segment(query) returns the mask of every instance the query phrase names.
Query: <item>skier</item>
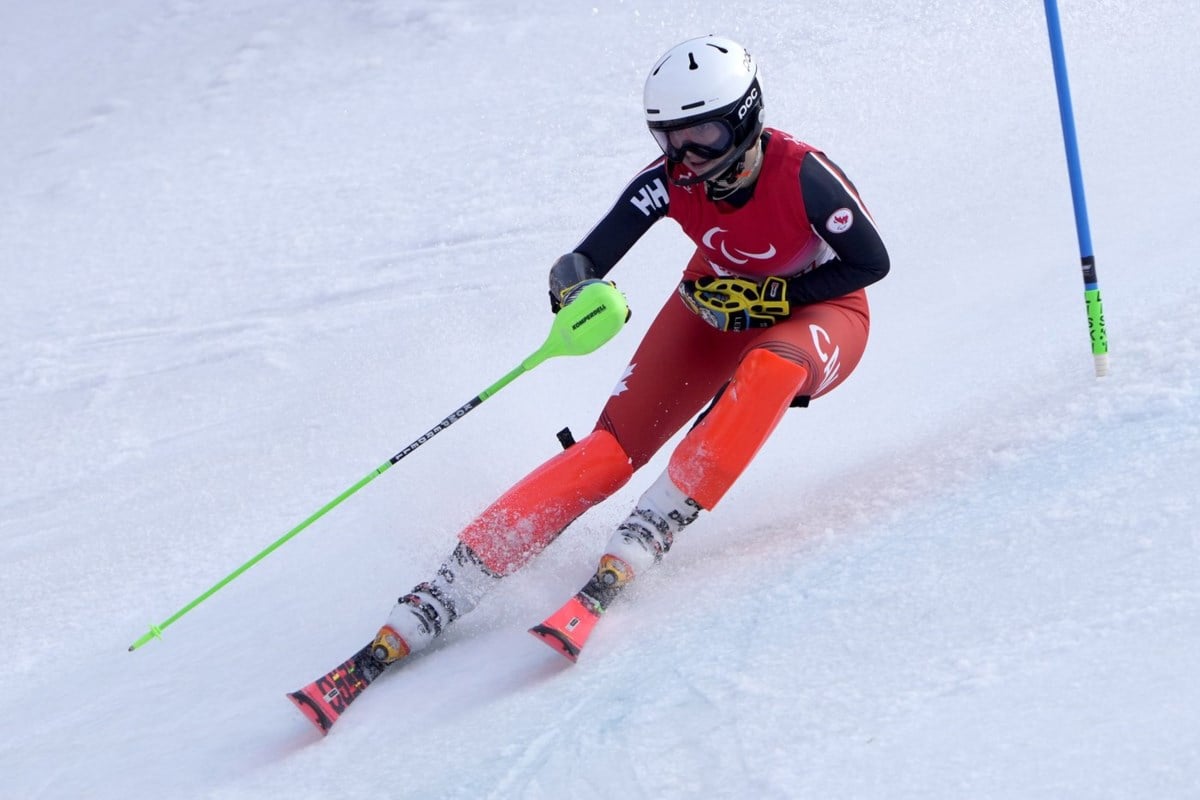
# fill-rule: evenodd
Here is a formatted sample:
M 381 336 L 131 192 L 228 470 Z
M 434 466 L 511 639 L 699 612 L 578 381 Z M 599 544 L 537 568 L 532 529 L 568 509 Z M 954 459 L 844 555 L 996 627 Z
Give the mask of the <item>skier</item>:
M 601 281 L 651 225 L 670 216 L 697 245 L 676 291 L 666 299 L 590 434 L 520 480 L 459 534 L 457 545 L 433 578 L 401 597 L 373 642 L 373 657 L 387 665 L 425 648 L 456 619 L 474 608 L 489 589 L 529 561 L 581 514 L 619 489 L 681 428 L 711 402 L 608 543 L 593 577 L 574 599 L 571 614 L 599 614 L 631 580 L 651 568 L 671 547 L 675 536 L 702 512 L 714 509 L 791 406 L 802 406 L 836 388 L 857 366 L 868 338 L 869 314 L 864 288 L 888 274 L 889 256 L 872 219 L 846 175 L 820 151 L 782 131 L 764 127 L 763 98 L 756 62 L 745 48 L 727 38 L 708 36 L 683 42 L 667 51 L 651 70 L 644 87 L 645 122 L 664 154 L 635 176 L 612 208 L 573 250 L 555 261 L 549 274 L 551 308 L 557 312 L 591 282 Z M 573 658 L 570 642 L 557 645 Z

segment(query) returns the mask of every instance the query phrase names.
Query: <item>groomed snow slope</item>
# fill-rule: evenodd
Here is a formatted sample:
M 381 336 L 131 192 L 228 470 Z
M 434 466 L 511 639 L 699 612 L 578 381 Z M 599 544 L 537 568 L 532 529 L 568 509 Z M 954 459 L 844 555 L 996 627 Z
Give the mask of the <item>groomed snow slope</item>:
M 131 0 L 91 5 L 58 1 L 0 7 L 0 487 L 0 672 L 9 680 L 0 748 L 0 798 L 559 798 L 572 796 L 882 798 L 1183 798 L 1200 796 L 1200 523 L 1200 354 L 1194 232 L 1200 228 L 1195 59 L 1200 10 L 1183 4 L 1063 3 L 1063 18 L 1114 368 L 1107 379 L 1092 377 L 1072 216 L 1041 4 L 689 2 L 381 2 Z M 610 612 L 574 668 L 524 634 L 586 579 L 605 540 L 664 459 L 580 522 L 428 654 L 378 682 L 323 741 L 282 696 L 354 652 L 372 634 L 398 594 L 429 575 L 472 515 L 556 448 L 559 427 L 586 432 L 691 249 L 671 222 L 654 229 L 613 273 L 635 312 L 628 329 L 596 355 L 549 363 L 521 379 L 133 655 L 127 645 L 496 379 L 538 345 L 546 333 L 545 270 L 607 210 L 620 186 L 656 153 L 640 119 L 641 80 L 658 54 L 679 40 L 712 31 L 744 40 L 761 61 L 770 122 L 822 147 L 856 179 L 890 245 L 893 273 L 872 290 L 873 340 L 856 374 L 829 398 L 791 414 L 734 491 Z

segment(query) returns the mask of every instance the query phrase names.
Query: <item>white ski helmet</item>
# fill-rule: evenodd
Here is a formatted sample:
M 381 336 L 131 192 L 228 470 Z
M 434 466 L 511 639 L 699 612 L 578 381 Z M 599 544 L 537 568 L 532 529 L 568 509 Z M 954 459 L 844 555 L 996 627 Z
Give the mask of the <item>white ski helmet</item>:
M 685 41 L 668 50 L 653 67 L 645 83 L 643 99 L 647 125 L 668 159 L 673 182 L 679 185 L 690 185 L 718 178 L 735 165 L 758 139 L 763 127 L 763 101 L 756 62 L 743 46 L 727 38 L 710 35 Z M 675 169 L 689 151 L 714 163 L 701 175 Z

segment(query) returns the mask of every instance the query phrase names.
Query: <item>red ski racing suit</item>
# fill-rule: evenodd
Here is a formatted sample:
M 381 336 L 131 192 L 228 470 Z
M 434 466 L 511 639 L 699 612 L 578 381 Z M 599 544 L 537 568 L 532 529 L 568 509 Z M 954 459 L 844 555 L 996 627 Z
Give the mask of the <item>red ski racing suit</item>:
M 713 327 L 675 292 L 666 300 L 604 407 L 593 433 L 534 471 L 494 503 L 459 536 L 494 575 L 510 574 L 554 539 L 576 517 L 617 490 L 715 396 L 713 405 L 672 455 L 669 471 L 672 481 L 702 508 L 711 509 L 753 457 L 789 405 L 803 405 L 837 387 L 859 363 L 868 338 L 869 314 L 864 288 L 887 274 L 890 260 L 873 220 L 851 182 L 823 153 L 781 131 L 768 129 L 762 135 L 763 161 L 757 181 L 722 200 L 713 200 L 705 185 L 677 186 L 670 179 L 668 161 L 661 157 L 633 178 L 610 211 L 573 250 L 591 262 L 591 277 L 604 277 L 652 225 L 667 216 L 675 220 L 698 247 L 682 274 L 685 281 L 707 276 L 738 276 L 759 280 L 774 276 L 786 278 L 791 315 L 769 327 L 730 332 Z

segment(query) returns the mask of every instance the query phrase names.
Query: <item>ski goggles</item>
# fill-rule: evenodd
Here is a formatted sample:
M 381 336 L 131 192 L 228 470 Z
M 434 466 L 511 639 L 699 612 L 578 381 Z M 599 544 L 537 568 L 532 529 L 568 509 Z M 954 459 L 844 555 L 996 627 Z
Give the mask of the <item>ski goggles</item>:
M 701 122 L 687 127 L 666 130 L 652 128 L 651 133 L 670 161 L 681 162 L 686 154 L 690 152 L 705 160 L 712 160 L 723 156 L 731 149 L 734 139 L 734 132 L 727 122 L 720 119 Z

